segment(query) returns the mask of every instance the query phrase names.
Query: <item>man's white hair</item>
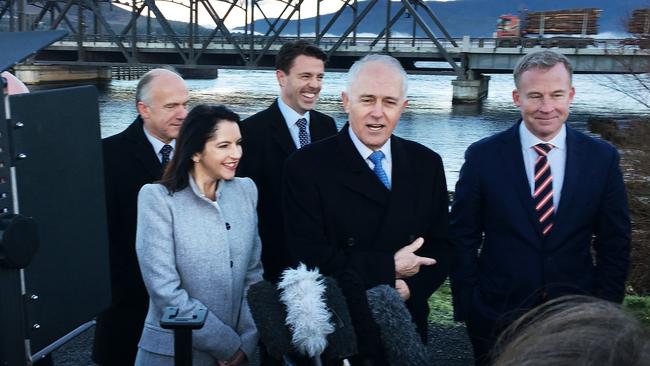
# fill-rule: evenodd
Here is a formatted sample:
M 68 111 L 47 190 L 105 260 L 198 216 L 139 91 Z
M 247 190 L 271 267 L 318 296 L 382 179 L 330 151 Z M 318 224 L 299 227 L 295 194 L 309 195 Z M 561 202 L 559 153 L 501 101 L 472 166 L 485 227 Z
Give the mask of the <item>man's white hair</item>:
M 408 90 L 408 76 L 401 64 L 398 60 L 388 55 L 378 54 L 369 54 L 356 61 L 349 70 L 347 76 L 346 92 L 349 94 L 352 86 L 357 79 L 358 75 L 363 68 L 365 66 L 370 63 L 380 63 L 395 69 L 401 77 L 402 81 L 402 89 L 403 97 L 406 98 Z
M 151 105 L 152 101 L 151 96 L 151 86 L 152 82 L 156 77 L 164 75 L 177 75 L 182 81 L 182 77 L 173 68 L 169 67 L 163 67 L 159 68 L 156 68 L 149 71 L 142 76 L 137 85 L 135 94 L 136 98 L 136 106 L 140 101 L 147 105 Z

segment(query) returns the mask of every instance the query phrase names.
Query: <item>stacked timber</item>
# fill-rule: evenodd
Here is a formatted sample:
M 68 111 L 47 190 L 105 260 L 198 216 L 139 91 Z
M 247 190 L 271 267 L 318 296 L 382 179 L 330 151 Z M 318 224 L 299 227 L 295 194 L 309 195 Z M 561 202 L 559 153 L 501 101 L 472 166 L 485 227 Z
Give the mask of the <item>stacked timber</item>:
M 645 9 L 638 9 L 634 10 L 630 19 L 628 23 L 628 31 L 633 34 L 638 35 L 650 35 L 650 7 Z
M 593 8 L 584 8 L 582 9 L 573 9 L 538 12 L 527 12 L 525 20 L 525 31 L 529 34 L 571 34 L 592 35 L 598 33 L 598 21 L 602 10 Z

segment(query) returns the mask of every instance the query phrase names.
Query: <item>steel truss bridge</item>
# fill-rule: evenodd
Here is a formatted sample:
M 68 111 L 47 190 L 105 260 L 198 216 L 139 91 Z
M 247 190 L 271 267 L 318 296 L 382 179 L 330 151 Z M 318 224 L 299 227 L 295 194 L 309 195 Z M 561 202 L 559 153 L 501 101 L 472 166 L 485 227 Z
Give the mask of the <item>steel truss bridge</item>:
M 521 47 L 507 48 L 497 47 L 494 39 L 453 38 L 432 9 L 421 0 L 382 1 L 376 0 L 232 0 L 167 0 L 163 1 L 143 0 L 60 0 L 54 1 L 0 0 L 0 31 L 23 31 L 45 29 L 67 29 L 69 36 L 39 54 L 34 61 L 62 64 L 108 66 L 113 65 L 153 65 L 168 64 L 187 68 L 242 67 L 257 68 L 272 67 L 276 52 L 284 42 L 298 38 L 307 39 L 323 48 L 330 57 L 328 69 L 346 69 L 354 60 L 370 52 L 390 54 L 400 60 L 407 70 L 427 72 L 446 72 L 456 75 L 458 80 L 474 80 L 484 73 L 511 72 L 516 60 L 531 49 Z M 617 40 L 597 41 L 593 47 L 557 48 L 572 59 L 577 73 L 637 73 L 650 71 L 649 50 Z M 361 37 L 358 33 L 359 24 L 367 18 L 372 8 L 385 7 L 383 27 L 375 37 Z M 160 8 L 173 3 L 176 9 L 184 9 L 187 16 L 183 24 L 169 20 Z M 394 37 L 393 27 L 403 17 L 412 24 L 411 36 Z M 129 17 L 119 24 L 108 20 L 107 13 L 119 5 Z M 337 37 L 328 36 L 334 25 L 340 26 L 345 17 L 340 17 L 346 10 L 352 13 L 352 21 L 344 25 L 344 31 Z M 324 19 L 320 6 L 326 1 L 330 6 L 335 2 L 340 5 L 339 10 Z M 226 27 L 227 20 L 244 20 L 243 32 L 234 33 Z M 314 29 L 305 29 L 303 11 L 313 13 L 315 8 Z M 276 18 L 268 17 L 265 11 L 270 4 L 282 13 Z M 206 28 L 204 19 L 199 19 L 199 14 L 209 17 L 214 26 Z M 291 36 L 286 30 L 291 21 L 298 21 Z M 264 25 L 263 34 L 257 30 L 261 21 Z M 424 65 L 420 61 L 434 61 Z

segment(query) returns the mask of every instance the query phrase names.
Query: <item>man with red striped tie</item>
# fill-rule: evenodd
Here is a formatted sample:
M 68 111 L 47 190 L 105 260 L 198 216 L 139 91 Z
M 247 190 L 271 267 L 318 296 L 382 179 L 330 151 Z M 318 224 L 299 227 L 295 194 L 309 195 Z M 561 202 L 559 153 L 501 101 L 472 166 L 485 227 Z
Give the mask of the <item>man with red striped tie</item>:
M 456 188 L 451 217 L 451 225 L 457 262 L 452 274 L 452 286 L 456 319 L 465 321 L 473 346 L 477 366 L 489 364 L 491 350 L 500 331 L 525 311 L 550 299 L 569 294 L 587 294 L 615 302 L 622 302 L 629 261 L 630 226 L 625 189 L 619 166 L 619 154 L 610 144 L 578 132 L 566 124 L 575 91 L 572 85 L 572 65 L 566 57 L 554 51 L 544 50 L 524 55 L 514 69 L 515 90 L 512 98 L 521 111 L 521 120 L 507 130 L 472 144 L 467 150 Z

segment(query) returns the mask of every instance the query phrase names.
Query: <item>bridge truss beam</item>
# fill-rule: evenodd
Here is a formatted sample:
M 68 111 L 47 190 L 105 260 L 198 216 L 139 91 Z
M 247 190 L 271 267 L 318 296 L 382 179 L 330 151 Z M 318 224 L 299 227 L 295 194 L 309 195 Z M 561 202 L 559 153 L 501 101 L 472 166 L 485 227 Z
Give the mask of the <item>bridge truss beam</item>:
M 283 42 L 290 39 L 303 38 L 320 45 L 332 59 L 345 55 L 340 50 L 343 44 L 356 45 L 360 25 L 378 11 L 385 11 L 386 23 L 371 44 L 373 52 L 391 54 L 396 51 L 390 46 L 393 27 L 405 16 L 412 19 L 412 42 L 414 46 L 418 27 L 434 45 L 459 78 L 466 78 L 464 63 L 448 54 L 428 24 L 434 23 L 447 42 L 458 47 L 429 6 L 423 0 L 403 0 L 399 2 L 340 0 L 340 8 L 332 14 L 320 14 L 321 0 L 267 0 L 262 5 L 260 0 L 167 0 L 163 1 L 141 0 L 0 0 L 0 31 L 65 28 L 70 32 L 68 40 L 76 41 L 78 45 L 76 60 L 84 63 L 173 64 L 183 66 L 217 65 L 221 62 L 207 52 L 216 43 L 223 44 L 234 50 L 229 56 L 228 63 L 233 66 L 261 67 L 273 65 L 272 59 Z M 188 10 L 185 25 L 169 21 L 161 7 L 162 3 L 176 4 Z M 302 11 L 307 6 L 311 7 L 314 1 L 316 6 L 315 27 L 313 34 L 305 35 Z M 146 49 L 149 42 L 154 40 L 172 45 L 172 50 L 167 50 L 165 59 L 159 59 Z M 97 53 L 84 46 L 92 40 L 112 43 L 119 54 Z M 323 44 L 324 37 L 338 24 L 346 21 L 345 30 L 333 44 Z M 116 6 L 131 13 L 128 22 L 119 22 L 107 16 L 111 12 L 117 12 Z M 267 14 L 270 1 L 281 6 L 282 12 L 274 19 Z M 236 34 L 225 26 L 238 20 L 241 25 L 241 15 L 245 21 Z M 207 14 L 213 26 L 206 26 L 206 19 L 199 19 L 200 14 Z M 347 67 L 354 60 L 346 59 L 335 66 Z M 382 40 L 386 42 L 383 48 L 376 47 Z M 291 23 L 293 28 L 286 32 Z

